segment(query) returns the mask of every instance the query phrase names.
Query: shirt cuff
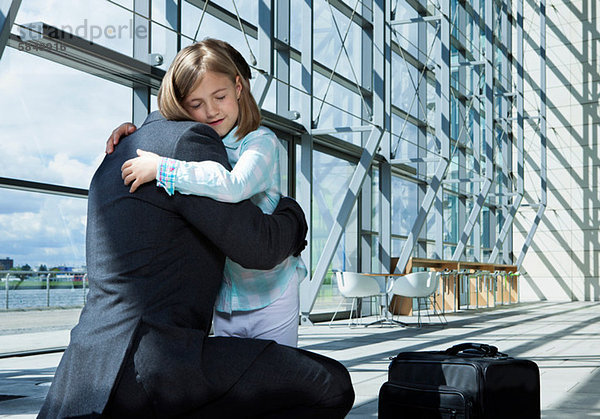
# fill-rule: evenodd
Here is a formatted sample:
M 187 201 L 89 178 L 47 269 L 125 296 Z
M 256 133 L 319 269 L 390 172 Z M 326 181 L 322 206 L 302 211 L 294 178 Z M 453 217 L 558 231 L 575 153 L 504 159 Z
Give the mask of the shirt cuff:
M 175 190 L 175 178 L 177 170 L 177 160 L 164 157 L 162 157 L 159 164 L 157 168 L 157 173 L 156 177 L 157 181 L 157 186 L 163 187 L 169 196 L 173 195 Z

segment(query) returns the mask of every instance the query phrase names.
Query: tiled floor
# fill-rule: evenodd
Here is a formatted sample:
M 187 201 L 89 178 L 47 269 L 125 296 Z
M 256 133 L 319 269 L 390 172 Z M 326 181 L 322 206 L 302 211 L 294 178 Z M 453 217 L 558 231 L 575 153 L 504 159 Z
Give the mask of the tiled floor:
M 537 303 L 475 311 L 466 311 L 448 316 L 449 326 L 407 327 L 347 327 L 347 321 L 336 322 L 333 327 L 323 324 L 300 328 L 300 346 L 339 360 L 350 370 L 356 394 L 355 404 L 349 418 L 377 417 L 377 397 L 380 386 L 386 380 L 389 357 L 400 351 L 433 350 L 444 349 L 460 342 L 480 342 L 492 344 L 511 356 L 532 359 L 539 365 L 541 377 L 541 400 L 544 418 L 580 418 L 600 416 L 600 304 L 585 302 L 566 303 Z M 0 357 L 0 417 L 25 418 L 35 417 L 46 393 L 50 381 L 62 353 L 50 353 L 21 357 Z M 0 312 L 0 353 L 65 346 L 68 340 L 68 330 L 77 320 L 78 310 L 51 310 L 53 311 Z M 8 400 L 9 396 L 25 396 Z

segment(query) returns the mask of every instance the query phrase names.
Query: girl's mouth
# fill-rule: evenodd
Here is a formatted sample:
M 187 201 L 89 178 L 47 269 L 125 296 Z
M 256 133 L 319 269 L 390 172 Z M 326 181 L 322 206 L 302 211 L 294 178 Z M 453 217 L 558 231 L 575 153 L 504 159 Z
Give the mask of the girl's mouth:
M 215 126 L 221 124 L 223 121 L 223 119 L 221 119 L 211 122 L 209 122 L 210 127 L 211 126 Z

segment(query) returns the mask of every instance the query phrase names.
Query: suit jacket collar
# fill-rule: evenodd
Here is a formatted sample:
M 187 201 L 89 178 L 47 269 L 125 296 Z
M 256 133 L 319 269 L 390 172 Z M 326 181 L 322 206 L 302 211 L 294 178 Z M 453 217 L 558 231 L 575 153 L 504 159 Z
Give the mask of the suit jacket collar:
M 165 119 L 159 111 L 153 111 L 148 115 L 143 124 L 144 125 L 157 121 L 164 121 Z

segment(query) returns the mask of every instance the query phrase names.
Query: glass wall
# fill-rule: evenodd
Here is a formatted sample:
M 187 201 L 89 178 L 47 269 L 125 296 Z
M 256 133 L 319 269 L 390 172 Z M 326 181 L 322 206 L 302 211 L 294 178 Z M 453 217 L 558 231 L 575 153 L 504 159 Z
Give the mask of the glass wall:
M 85 267 L 85 200 L 90 179 L 103 157 L 105 140 L 116 125 L 157 109 L 156 95 L 160 80 L 179 49 L 206 37 L 222 38 L 236 47 L 253 67 L 252 91 L 262 107 L 264 123 L 278 133 L 282 143 L 282 191 L 295 197 L 310 215 L 310 280 L 303 283 L 310 301 L 303 301 L 303 311 L 328 311 L 339 299 L 332 271 L 372 271 L 387 268 L 388 258 L 402 254 L 412 231 L 417 235 L 409 254 L 439 258 L 488 261 L 504 223 L 509 223 L 509 174 L 514 148 L 509 122 L 514 108 L 506 93 L 513 90 L 510 32 L 501 27 L 515 21 L 512 9 L 499 0 L 451 1 L 448 5 L 435 1 L 315 1 L 311 3 L 281 0 L 259 3 L 266 7 L 259 13 L 258 1 L 190 0 L 144 2 L 99 0 L 50 2 L 34 0 L 22 3 L 0 62 L 0 117 L 3 151 L 0 155 L 0 259 L 11 258 L 15 265 Z M 426 196 L 438 182 L 441 186 L 428 206 Z M 465 220 L 475 211 L 476 226 L 470 231 Z M 488 85 L 501 93 L 486 97 Z M 487 178 L 492 184 L 487 195 L 482 192 Z M 498 260 L 509 262 L 502 248 Z M 491 73 L 485 65 L 486 58 L 493 64 Z M 489 9 L 493 19 L 486 21 Z

